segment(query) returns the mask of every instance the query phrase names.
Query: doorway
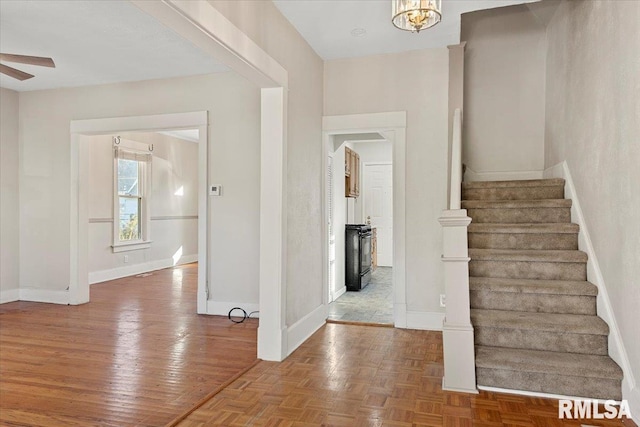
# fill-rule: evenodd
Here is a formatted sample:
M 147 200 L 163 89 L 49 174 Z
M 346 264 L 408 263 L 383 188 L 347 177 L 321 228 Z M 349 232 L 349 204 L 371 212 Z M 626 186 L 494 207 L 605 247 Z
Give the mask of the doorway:
M 130 276 L 148 276 L 157 270 L 197 262 L 198 244 L 198 169 L 191 166 L 197 164 L 199 133 L 198 129 L 181 129 L 156 132 L 120 132 L 116 134 L 88 136 L 81 137 L 81 144 L 88 148 L 89 248 L 88 260 L 89 280 L 90 285 Z
M 207 264 L 207 251 L 208 219 L 207 181 L 208 114 L 205 110 L 201 112 L 168 114 L 149 116 L 81 120 L 71 121 L 71 150 L 72 154 L 71 171 L 72 180 L 71 191 L 71 224 L 75 224 L 71 229 L 71 269 L 72 273 L 70 289 L 71 302 L 76 304 L 86 302 L 90 300 L 89 275 L 89 221 L 90 217 L 89 206 L 89 175 L 90 154 L 88 142 L 82 142 L 83 137 L 101 135 L 116 135 L 123 132 L 158 132 L 179 129 L 197 129 L 197 222 L 197 253 L 198 269 L 197 313 L 207 313 Z M 113 225 L 116 219 L 114 215 Z
M 383 324 L 391 324 L 397 327 L 406 327 L 405 250 L 404 220 L 405 148 L 406 116 L 404 112 L 325 117 L 323 123 L 324 158 L 326 162 L 325 197 L 326 232 L 325 237 L 326 284 L 325 293 L 329 321 Z M 367 284 L 358 291 L 347 291 L 345 280 L 346 249 L 345 242 L 347 224 L 360 224 L 371 229 L 371 273 Z M 350 188 L 345 179 L 347 169 L 352 174 L 357 171 L 358 185 L 354 185 L 350 177 Z M 355 154 L 358 161 L 356 167 L 350 168 L 345 159 Z
M 328 320 L 336 321 L 393 325 L 393 232 L 393 187 L 392 172 L 393 148 L 392 143 L 379 133 L 359 133 L 355 134 L 337 134 L 332 136 L 334 152 L 330 162 L 332 166 L 328 171 L 331 183 L 328 183 L 329 229 L 329 265 L 331 273 Z

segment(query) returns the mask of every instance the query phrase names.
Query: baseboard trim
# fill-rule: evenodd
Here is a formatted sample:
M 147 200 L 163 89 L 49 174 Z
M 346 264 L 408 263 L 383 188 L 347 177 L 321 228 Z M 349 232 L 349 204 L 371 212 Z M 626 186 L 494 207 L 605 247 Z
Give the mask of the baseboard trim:
M 406 303 L 394 303 L 394 326 L 398 328 L 407 329 L 407 310 Z
M 61 291 L 29 288 L 21 288 L 19 291 L 19 300 L 22 301 L 49 303 L 65 305 L 69 305 L 70 301 L 70 296 L 68 290 Z
M 604 280 L 581 207 L 580 201 L 567 162 L 563 161 L 545 170 L 543 178 L 563 178 L 565 182 L 565 197 L 572 199 L 571 216 L 572 221 L 580 226 L 579 239 L 579 249 L 587 253 L 588 257 L 587 268 L 587 277 L 589 281 L 596 285 L 598 289 L 597 304 L 597 314 L 608 324 L 610 332 L 608 340 L 609 348 L 609 356 L 621 366 L 624 376 L 622 385 L 623 397 L 629 402 L 631 413 L 640 416 L 640 395 L 620 332 L 608 294 L 607 287 Z
M 606 400 L 592 398 L 584 396 L 572 396 L 555 394 L 549 393 L 528 391 L 522 390 L 511 389 L 507 389 L 496 387 L 478 385 L 478 389 L 486 391 L 499 393 L 520 395 L 532 397 L 536 397 L 552 399 L 559 400 L 563 399 L 572 400 L 582 400 L 587 399 L 596 401 L 600 404 L 604 404 Z M 619 403 L 618 401 L 615 402 Z
M 172 258 L 158 260 L 105 270 L 101 270 L 89 273 L 89 284 L 94 284 L 140 274 L 184 264 L 196 262 L 198 261 L 198 255 L 196 254 L 182 256 L 176 264 Z
M 234 308 L 238 307 L 246 311 L 248 314 L 252 312 L 258 312 L 251 315 L 252 318 L 259 318 L 259 308 L 259 304 L 255 303 L 237 302 L 224 302 L 220 301 L 208 300 L 207 303 L 207 315 L 215 315 L 228 316 L 230 310 Z M 235 316 L 243 314 L 239 311 L 234 313 Z
M 287 344 L 287 356 L 291 354 L 294 351 L 314 333 L 325 324 L 328 314 L 328 305 L 320 305 L 293 325 L 288 327 L 286 340 Z
M 333 301 L 337 300 L 339 298 L 344 294 L 346 293 L 346 286 L 343 286 L 342 288 L 334 292 L 332 298 L 333 296 Z
M 467 167 L 464 176 L 464 181 L 492 181 L 515 180 L 542 179 L 544 173 L 542 170 L 520 171 L 509 171 L 487 172 L 477 172 Z
M 19 289 L 12 289 L 8 290 L 0 291 L 0 304 L 1 304 L 18 301 L 20 298 Z
M 414 329 L 436 331 L 442 331 L 445 314 L 444 312 L 432 312 L 410 311 L 406 311 L 406 329 Z

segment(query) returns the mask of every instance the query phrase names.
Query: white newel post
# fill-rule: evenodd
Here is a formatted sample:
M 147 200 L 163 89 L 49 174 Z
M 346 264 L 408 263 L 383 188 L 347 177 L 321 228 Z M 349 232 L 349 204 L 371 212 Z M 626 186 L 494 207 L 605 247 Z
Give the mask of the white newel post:
M 467 214 L 466 208 L 465 209 L 445 210 L 439 220 L 443 228 L 444 245 L 442 259 L 445 269 L 446 312 L 443 327 L 444 374 L 443 383 L 443 389 L 447 390 L 477 393 L 475 369 L 474 338 L 470 317 L 469 279 L 467 235 L 467 228 L 471 221 Z

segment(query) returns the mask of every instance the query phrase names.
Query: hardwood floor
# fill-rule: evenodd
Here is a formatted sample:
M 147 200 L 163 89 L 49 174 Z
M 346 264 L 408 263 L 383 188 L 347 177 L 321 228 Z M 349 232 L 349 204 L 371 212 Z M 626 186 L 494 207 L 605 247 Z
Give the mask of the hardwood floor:
M 282 363 L 261 362 L 182 421 L 180 427 L 203 426 L 276 426 L 282 427 L 341 426 L 390 426 L 403 427 L 436 426 L 473 426 L 484 427 L 517 426 L 529 427 L 580 426 L 580 420 L 558 420 L 557 401 L 552 400 L 481 391 L 479 395 L 445 392 L 441 388 L 443 370 L 441 333 L 435 332 L 337 324 L 327 324 Z M 584 424 L 599 426 L 624 426 L 621 420 L 583 420 Z M 634 425 L 628 419 L 625 426 Z
M 224 317 L 195 316 L 196 265 L 159 271 L 145 278 L 129 278 L 92 286 L 92 302 L 78 307 L 31 303 L 0 304 L 0 426 L 162 426 L 181 418 L 179 426 L 388 426 L 392 427 L 449 426 L 497 427 L 502 426 L 542 427 L 581 426 L 634 426 L 630 420 L 558 420 L 557 401 L 482 391 L 479 395 L 445 392 L 441 387 L 443 370 L 441 333 L 328 323 L 282 363 L 262 361 L 234 381 L 229 380 L 255 362 L 257 319 L 234 325 Z M 179 417 L 199 401 L 205 403 L 185 418 Z M 229 381 L 227 387 L 207 401 L 206 395 Z
M 79 306 L 68 306 L 19 302 L 0 305 L 0 426 L 161 426 L 169 422 L 256 360 L 256 341 L 257 319 L 234 325 L 224 317 L 200 316 L 196 314 L 197 264 L 158 271 L 144 278 L 126 278 L 91 286 L 91 303 Z

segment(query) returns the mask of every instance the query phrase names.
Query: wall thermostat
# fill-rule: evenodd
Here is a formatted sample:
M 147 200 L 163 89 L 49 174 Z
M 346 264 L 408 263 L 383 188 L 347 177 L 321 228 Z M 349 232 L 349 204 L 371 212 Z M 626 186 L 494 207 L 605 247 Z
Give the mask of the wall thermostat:
M 214 196 L 220 196 L 221 194 L 222 186 L 220 185 L 210 185 L 209 191 L 209 195 Z

